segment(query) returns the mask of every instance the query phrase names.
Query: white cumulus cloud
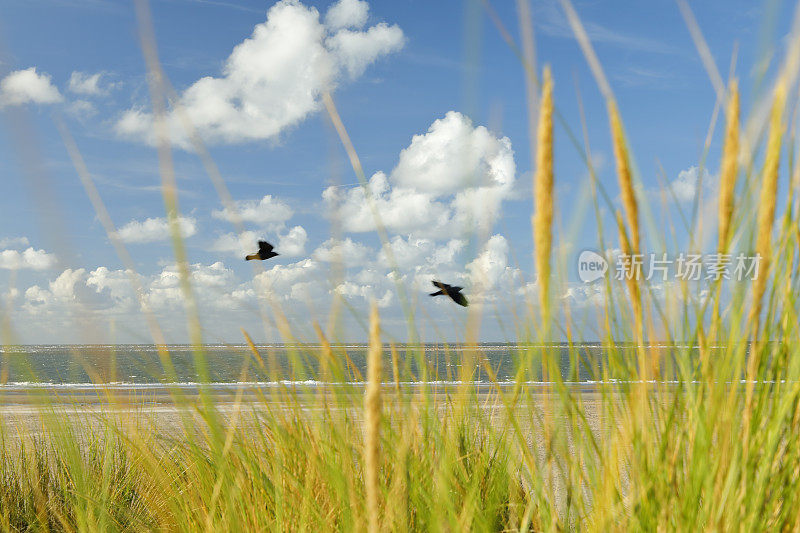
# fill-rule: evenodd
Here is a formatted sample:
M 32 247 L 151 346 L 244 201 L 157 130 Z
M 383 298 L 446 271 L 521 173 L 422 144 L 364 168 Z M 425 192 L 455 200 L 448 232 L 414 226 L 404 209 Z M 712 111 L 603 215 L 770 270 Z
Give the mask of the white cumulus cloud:
M 329 187 L 323 193 L 323 200 L 345 230 L 349 232 L 370 232 L 377 229 L 375 215 L 369 204 L 372 202 L 384 226 L 394 232 L 409 233 L 423 229 L 429 232 L 439 232 L 448 226 L 451 214 L 446 205 L 438 201 L 434 195 L 404 187 L 392 187 L 386 175 L 382 172 L 377 172 L 370 178 L 367 186 L 370 200 L 362 187 L 347 189 Z
M 0 81 L 0 107 L 7 106 L 21 105 L 29 103 L 48 104 L 60 102 L 64 99 L 57 88 L 52 84 L 51 77 L 47 74 L 38 72 L 34 66 L 27 69 L 12 72 Z
M 258 248 L 258 241 L 266 239 L 263 233 L 247 230 L 239 234 L 231 232 L 222 234 L 214 240 L 209 249 L 214 252 L 228 253 L 237 257 L 256 252 Z M 307 231 L 301 226 L 294 226 L 285 233 L 278 236 L 277 244 L 273 242 L 276 252 L 283 256 L 291 257 L 302 255 L 305 251 L 305 245 L 307 241 Z
M 234 285 L 235 277 L 234 272 L 219 261 L 208 265 L 196 263 L 189 266 L 189 280 L 195 296 L 201 304 L 213 303 L 230 289 Z M 149 304 L 156 310 L 183 306 L 184 301 L 183 292 L 180 286 L 180 273 L 175 265 L 168 265 L 158 274 L 150 280 L 146 296 Z
M 76 286 L 83 278 L 86 273 L 85 269 L 81 268 L 79 269 L 67 269 L 58 276 L 54 281 L 50 283 L 50 290 L 52 294 L 56 299 L 64 301 L 72 301 L 76 299 Z
M 93 287 L 99 294 L 107 290 L 111 298 L 117 301 L 128 301 L 132 299 L 133 295 L 133 291 L 131 283 L 131 273 L 124 270 L 111 270 L 105 266 L 101 266 L 90 272 L 87 277 L 86 284 L 89 287 Z
M 337 286 L 334 291 L 347 298 L 361 298 L 366 304 L 374 300 L 378 307 L 385 308 L 392 304 L 394 298 L 391 289 L 386 289 L 382 291 L 376 291 L 376 288 L 370 285 L 363 285 L 349 281 L 345 281 Z
M 513 183 L 515 175 L 515 163 L 509 138 L 499 139 L 483 126 L 474 127 L 469 119 L 461 113 L 450 111 L 444 117 L 433 122 L 426 133 L 414 136 L 410 145 L 400 153 L 398 164 L 392 172 L 392 178 L 398 185 L 437 194 L 457 193 L 468 187 L 491 187 L 508 188 Z
M 508 137 L 498 138 L 483 126 L 474 127 L 470 119 L 461 113 L 450 111 L 441 119 L 435 120 L 425 134 L 414 136 L 409 146 L 401 152 L 398 163 L 390 176 L 378 171 L 369 180 L 367 189 L 384 226 L 391 232 L 407 234 L 423 232 L 426 238 L 442 238 L 455 233 L 477 229 L 487 235 L 498 216 L 501 203 L 512 195 L 516 171 L 513 151 Z M 323 192 L 323 199 L 334 217 L 338 217 L 345 231 L 354 232 L 374 231 L 376 227 L 375 217 L 366 192 L 360 187 L 347 190 L 330 187 Z
M 70 269 L 66 269 L 53 280 L 49 282 L 49 289 L 45 289 L 37 285 L 30 286 L 25 292 L 25 297 L 27 309 L 31 311 L 46 311 L 54 305 L 74 303 L 79 300 L 78 294 L 84 295 L 86 270 L 82 268 L 78 269 Z
M 402 30 L 397 25 L 389 26 L 384 22 L 370 28 L 366 31 L 342 29 L 327 40 L 326 44 L 339 66 L 346 70 L 350 77 L 354 78 L 362 74 L 368 66 L 381 56 L 385 55 L 399 49 L 403 42 L 404 38 Z
M 23 251 L 8 249 L 0 251 L 0 268 L 11 270 L 21 269 L 44 270 L 52 267 L 55 263 L 55 257 L 41 249 L 37 250 L 31 246 Z
M 236 256 L 241 256 L 255 252 L 258 248 L 258 240 L 263 239 L 257 232 L 251 231 L 245 231 L 238 235 L 234 233 L 226 233 L 217 238 L 211 245 L 210 250 L 216 252 L 229 253 Z
M 328 10 L 325 17 L 325 23 L 328 28 L 335 30 L 346 28 L 361 28 L 367 23 L 369 9 L 369 5 L 366 1 L 360 0 L 340 0 L 331 6 Z
M 240 221 L 253 223 L 263 227 L 267 227 L 276 224 L 281 225 L 291 218 L 293 214 L 293 210 L 284 202 L 275 198 L 270 195 L 266 195 L 259 200 L 244 200 L 235 202 L 235 210 L 226 208 L 212 211 L 212 217 L 230 222 L 236 222 L 236 215 L 237 213 Z
M 207 142 L 228 144 L 275 138 L 284 130 L 297 124 L 319 108 L 321 93 L 334 89 L 344 72 L 354 77 L 379 57 L 398 50 L 403 46 L 404 36 L 399 27 L 379 24 L 364 31 L 350 28 L 364 24 L 366 8 L 364 4 L 343 0 L 333 6 L 323 22 L 318 11 L 295 0 L 282 0 L 269 9 L 266 21 L 255 26 L 252 35 L 236 46 L 225 62 L 221 77 L 206 76 L 196 81 L 180 95 L 179 102 L 199 133 Z M 132 108 L 125 112 L 116 124 L 116 132 L 123 137 L 153 143 L 152 113 L 142 108 Z M 168 117 L 173 143 L 188 149 L 187 137 L 174 109 Z
M 372 251 L 371 249 L 361 243 L 354 241 L 349 237 L 343 240 L 335 239 L 330 239 L 321 244 L 313 253 L 312 257 L 318 261 L 330 263 L 340 263 L 348 266 L 363 265 L 367 260 Z
M 321 269 L 320 263 L 312 259 L 304 259 L 295 263 L 287 265 L 276 265 L 264 272 L 257 274 L 253 281 L 258 292 L 276 300 L 285 301 L 293 300 L 301 302 L 308 301 L 317 296 L 325 295 L 328 291 L 324 279 L 325 272 Z
M 483 291 L 489 291 L 501 288 L 511 290 L 510 286 L 514 281 L 513 277 L 516 270 L 508 266 L 508 258 L 509 247 L 505 238 L 501 235 L 493 235 L 487 242 L 482 252 L 470 263 L 466 267 L 472 285 Z
M 307 239 L 307 231 L 300 225 L 292 227 L 286 234 L 280 236 L 275 251 L 282 255 L 290 257 L 302 255 L 305 251 L 305 246 Z
M 117 230 L 117 235 L 123 242 L 130 243 L 146 243 L 166 240 L 170 238 L 170 231 L 168 219 L 161 217 L 155 218 L 148 218 L 143 221 L 132 220 Z M 197 231 L 197 224 L 196 219 L 189 217 L 179 217 L 178 222 L 182 236 L 186 238 L 193 236 Z

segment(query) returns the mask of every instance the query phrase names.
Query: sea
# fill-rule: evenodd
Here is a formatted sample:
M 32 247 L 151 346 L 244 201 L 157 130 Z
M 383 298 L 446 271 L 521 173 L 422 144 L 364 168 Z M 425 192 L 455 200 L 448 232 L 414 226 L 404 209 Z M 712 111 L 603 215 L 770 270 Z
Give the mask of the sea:
M 93 345 L 56 345 L 25 345 L 0 347 L 0 389 L 49 388 L 86 388 L 101 385 L 107 388 L 156 389 L 167 387 L 195 387 L 200 383 L 211 383 L 216 389 L 233 388 L 243 383 L 262 386 L 301 384 L 307 386 L 324 383 L 362 384 L 366 373 L 367 346 L 362 344 L 335 344 L 327 356 L 321 346 L 310 344 L 285 345 L 281 344 L 256 345 L 255 352 L 248 345 L 206 344 L 200 349 L 187 345 L 167 345 L 168 359 L 162 358 L 156 346 L 149 344 Z M 529 383 L 546 384 L 551 381 L 542 371 L 541 353 L 546 353 L 557 362 L 562 381 L 577 383 L 593 383 L 601 379 L 608 359 L 608 350 L 599 343 L 527 345 L 504 343 L 483 343 L 477 345 L 445 344 L 401 345 L 392 350 L 387 347 L 383 350 L 383 378 L 385 382 L 455 384 L 467 379 L 478 384 L 513 383 L 521 375 Z M 633 351 L 633 346 L 618 345 L 616 352 Z M 669 352 L 682 347 L 662 345 L 659 349 Z M 340 370 L 324 374 L 324 368 Z M 465 375 L 465 368 L 473 370 Z

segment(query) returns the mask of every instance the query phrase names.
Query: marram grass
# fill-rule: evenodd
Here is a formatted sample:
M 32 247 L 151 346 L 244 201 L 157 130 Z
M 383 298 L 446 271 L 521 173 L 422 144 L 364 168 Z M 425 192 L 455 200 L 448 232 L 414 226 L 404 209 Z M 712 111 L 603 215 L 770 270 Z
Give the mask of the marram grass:
M 751 317 L 751 321 L 757 334 L 763 295 L 765 291 L 772 259 L 772 227 L 774 222 L 778 187 L 778 177 L 783 129 L 783 109 L 785 104 L 786 92 L 785 82 L 781 80 L 776 87 L 770 115 L 769 133 L 764 162 L 757 215 L 756 238 L 755 252 L 761 257 L 761 266 L 762 274 L 755 280 L 753 292 L 753 303 Z
M 382 416 L 382 401 L 381 397 L 382 377 L 382 347 L 380 337 L 380 323 L 377 305 L 373 301 L 370 314 L 369 335 L 369 343 L 367 357 L 367 382 L 364 401 L 365 421 L 365 443 L 364 456 L 366 497 L 369 531 L 373 533 L 380 531 L 380 492 L 379 481 L 380 459 L 380 428 Z
M 633 180 L 628 150 L 621 119 L 616 101 L 611 98 L 607 104 L 612 136 L 614 155 L 616 162 L 618 180 L 622 203 L 625 213 L 627 224 L 628 242 L 632 253 L 639 254 L 641 240 L 639 222 L 639 210 Z
M 738 171 L 739 143 L 739 98 L 738 83 L 734 79 L 730 85 L 728 105 L 726 115 L 726 128 L 720 174 L 718 217 L 718 251 L 722 254 L 727 252 L 730 234 L 730 225 L 735 203 L 735 190 Z
M 587 392 L 563 382 L 558 374 L 547 388 L 527 386 L 533 361 L 556 360 L 555 350 L 521 334 L 516 358 L 522 367 L 516 384 L 489 383 L 486 388 L 407 386 L 415 378 L 405 357 L 426 361 L 426 346 L 387 351 L 376 308 L 370 312 L 366 382 L 358 373 L 346 350 L 331 344 L 319 326 L 314 327 L 322 348 L 291 350 L 292 369 L 307 376 L 318 367 L 327 386 L 306 389 L 284 386 L 265 393 L 238 393 L 235 401 L 222 403 L 203 392 L 200 399 L 175 396 L 172 416 L 145 410 L 109 393 L 98 412 L 58 405 L 33 394 L 27 426 L 8 417 L 0 418 L 0 530 L 7 531 L 496 531 L 797 531 L 800 527 L 800 349 L 796 263 L 798 212 L 780 213 L 781 150 L 787 90 L 780 82 L 770 97 L 771 116 L 760 169 L 737 168 L 735 162 L 749 160 L 738 141 L 738 101 L 734 84 L 728 106 L 718 214 L 728 232 L 717 244 L 721 251 L 737 243 L 765 254 L 768 276 L 702 294 L 718 325 L 705 347 L 713 365 L 699 365 L 694 351 L 708 316 L 677 292 L 665 295 L 681 311 L 679 323 L 658 311 L 656 297 L 642 281 L 626 282 L 633 306 L 605 305 L 599 323 L 605 360 L 590 370 L 599 384 Z M 538 272 L 549 271 L 553 213 L 551 130 L 552 82 L 546 73 L 539 130 L 541 165 L 537 167 L 535 240 Z M 617 218 L 621 248 L 632 253 L 643 248 L 633 174 L 617 104 L 611 99 L 608 107 L 622 209 Z M 646 312 L 649 331 L 670 332 L 666 348 L 630 350 L 616 341 L 644 338 Z M 759 202 L 733 202 L 737 172 L 762 187 Z M 566 328 L 570 358 L 581 359 L 579 327 Z M 554 322 L 563 315 L 555 281 L 541 306 L 552 306 Z M 250 342 L 255 366 L 272 373 L 273 354 L 261 354 Z M 646 369 L 663 363 L 664 371 L 655 385 L 646 381 Z M 533 314 L 519 317 L 518 331 L 535 331 Z M 289 340 L 300 326 L 281 319 L 281 332 Z M 435 368 L 423 368 L 429 379 L 441 377 Z M 775 229 L 773 222 L 783 216 L 791 221 Z M 391 380 L 384 376 L 383 367 L 392 368 Z
M 535 264 L 539 288 L 539 301 L 544 323 L 548 324 L 550 316 L 550 300 L 549 296 L 551 275 L 550 266 L 550 259 L 552 244 L 553 198 L 553 84 L 550 68 L 546 67 L 544 71 L 542 92 L 537 133 L 536 169 L 534 176 L 534 210 L 533 221 Z

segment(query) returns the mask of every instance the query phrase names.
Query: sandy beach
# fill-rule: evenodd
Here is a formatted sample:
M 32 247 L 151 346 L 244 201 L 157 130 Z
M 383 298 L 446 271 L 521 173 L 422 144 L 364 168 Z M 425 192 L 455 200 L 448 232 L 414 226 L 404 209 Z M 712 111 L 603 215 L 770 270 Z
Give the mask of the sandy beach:
M 45 427 L 53 427 L 51 422 L 68 419 L 73 427 L 89 430 L 98 428 L 109 422 L 120 428 L 131 427 L 171 437 L 183 435 L 186 419 L 200 424 L 202 405 L 200 388 L 196 386 L 175 388 L 161 387 L 156 388 L 85 386 L 80 388 L 42 387 L 2 391 L 0 414 L 6 438 L 36 437 L 43 436 Z M 364 386 L 360 384 L 340 384 L 326 387 L 297 385 L 291 386 L 210 386 L 206 392 L 224 423 L 234 421 L 239 428 L 254 427 L 261 414 L 296 411 L 313 418 L 315 413 L 345 411 L 355 420 L 360 419 Z M 400 394 L 393 385 L 384 385 L 384 408 L 389 409 L 400 407 L 401 402 L 419 399 L 424 393 L 431 409 L 445 411 L 458 404 L 461 392 L 457 385 L 430 385 L 424 389 L 418 385 L 402 385 Z M 528 394 L 513 407 L 520 421 L 528 421 L 549 411 L 549 406 L 559 402 L 550 387 L 538 385 L 528 388 Z M 508 415 L 509 404 L 503 402 L 493 387 L 481 385 L 473 388 L 471 406 L 479 406 L 494 424 L 500 425 Z M 574 384 L 571 391 L 582 404 L 584 415 L 593 431 L 599 428 L 601 395 L 596 385 Z M 530 442 L 542 437 L 526 423 Z M 499 388 L 509 394 L 511 386 Z

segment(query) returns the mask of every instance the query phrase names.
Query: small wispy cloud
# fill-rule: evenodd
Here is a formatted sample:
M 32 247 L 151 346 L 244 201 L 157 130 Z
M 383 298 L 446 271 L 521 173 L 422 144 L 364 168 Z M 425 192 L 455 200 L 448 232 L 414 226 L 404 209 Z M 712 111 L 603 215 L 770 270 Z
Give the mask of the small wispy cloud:
M 673 90 L 675 87 L 676 75 L 672 72 L 632 66 L 628 66 L 623 71 L 612 74 L 612 77 L 623 86 L 630 87 L 646 87 L 649 89 Z
M 649 193 L 652 197 L 660 199 L 665 199 L 669 202 L 676 202 L 680 204 L 685 204 L 693 201 L 701 192 L 706 193 L 713 192 L 717 186 L 717 177 L 712 175 L 707 169 L 703 168 L 702 173 L 700 168 L 696 166 L 692 166 L 687 169 L 680 171 L 676 178 L 661 186 L 650 190 Z
M 91 102 L 80 99 L 72 102 L 66 107 L 66 112 L 71 116 L 80 120 L 84 120 L 97 114 L 97 109 Z
M 237 3 L 218 0 L 187 0 L 188 3 L 212 6 L 215 7 L 229 8 L 235 10 L 252 13 L 264 13 L 265 10 L 251 7 Z
M 21 237 L 8 237 L 0 239 L 0 248 L 4 248 L 24 246 L 29 246 L 29 239 L 23 236 Z
M 677 48 L 672 45 L 646 37 L 628 34 L 602 25 L 598 23 L 582 18 L 582 22 L 591 42 L 613 45 L 643 52 L 666 54 L 672 54 L 677 52 Z M 564 14 L 555 1 L 549 1 L 536 4 L 534 8 L 534 17 L 537 29 L 544 34 L 552 37 L 574 39 L 574 35 Z
M 109 94 L 111 90 L 117 86 L 117 83 L 111 82 L 104 82 L 103 78 L 107 76 L 101 72 L 91 74 L 77 71 L 73 71 L 68 82 L 68 89 L 73 93 L 85 96 L 104 96 Z

